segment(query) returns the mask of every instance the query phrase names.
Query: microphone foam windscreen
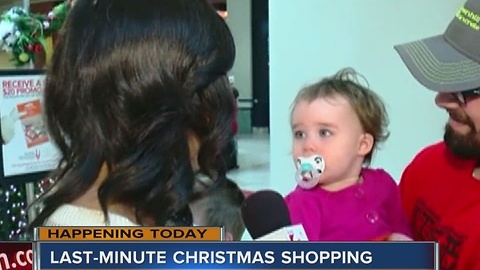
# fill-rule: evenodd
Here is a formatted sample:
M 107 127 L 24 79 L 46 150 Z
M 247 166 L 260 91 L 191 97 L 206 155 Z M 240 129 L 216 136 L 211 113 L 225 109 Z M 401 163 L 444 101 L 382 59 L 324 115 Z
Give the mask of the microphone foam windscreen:
M 245 199 L 241 210 L 244 223 L 247 230 L 253 239 L 256 239 L 281 228 L 292 225 L 291 223 L 289 211 L 283 197 L 277 192 L 269 190 L 264 190 L 253 193 Z

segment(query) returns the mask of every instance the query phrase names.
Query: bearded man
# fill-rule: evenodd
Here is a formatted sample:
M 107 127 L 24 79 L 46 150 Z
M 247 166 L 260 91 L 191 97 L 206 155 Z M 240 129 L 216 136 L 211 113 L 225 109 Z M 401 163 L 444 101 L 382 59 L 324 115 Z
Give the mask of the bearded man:
M 407 167 L 403 173 L 400 183 L 403 205 L 409 219 L 415 241 L 435 241 L 440 243 L 440 270 L 460 270 L 480 269 L 480 30 L 480 0 L 469 0 L 459 10 L 443 35 L 436 36 L 417 41 L 395 46 L 402 60 L 414 77 L 427 88 L 437 92 L 435 104 L 446 111 L 449 117 L 446 127 L 443 141 L 427 147 L 420 152 Z

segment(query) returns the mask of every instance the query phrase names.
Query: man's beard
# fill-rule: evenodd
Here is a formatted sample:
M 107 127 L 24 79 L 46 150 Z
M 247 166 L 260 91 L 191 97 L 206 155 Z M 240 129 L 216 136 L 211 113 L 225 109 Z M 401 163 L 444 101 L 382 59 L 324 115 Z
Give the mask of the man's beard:
M 460 158 L 465 159 L 476 159 L 480 160 L 480 142 L 478 138 L 478 134 L 476 131 L 475 126 L 472 121 L 468 121 L 471 119 L 466 119 L 466 121 L 460 121 L 469 126 L 471 130 L 466 134 L 460 134 L 455 131 L 449 124 L 446 125 L 445 130 L 444 137 L 444 141 L 448 149 L 455 155 Z

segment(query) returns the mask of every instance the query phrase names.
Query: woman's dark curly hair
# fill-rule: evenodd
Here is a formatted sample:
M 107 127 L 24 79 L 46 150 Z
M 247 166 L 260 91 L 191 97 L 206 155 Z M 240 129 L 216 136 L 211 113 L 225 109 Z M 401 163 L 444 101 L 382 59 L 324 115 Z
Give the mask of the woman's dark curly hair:
M 48 68 L 45 91 L 45 105 L 46 121 L 52 138 L 61 152 L 63 158 L 54 174 L 57 179 L 55 186 L 38 201 L 43 209 L 30 227 L 40 226 L 61 205 L 70 203 L 86 193 L 96 180 L 103 165 L 108 168 L 108 175 L 99 188 L 98 197 L 106 219 L 109 204 L 121 204 L 134 209 L 138 224 L 145 224 L 147 218 L 159 226 L 169 224 L 172 219 L 186 217 L 196 172 L 192 168 L 189 145 L 190 133 L 200 141 L 199 160 L 200 172 L 220 182 L 225 179 L 225 166 L 220 155 L 228 140 L 234 112 L 234 101 L 226 74 L 232 67 L 235 57 L 234 41 L 226 24 L 206 0 L 78 0 L 72 8 L 56 45 L 51 64 Z

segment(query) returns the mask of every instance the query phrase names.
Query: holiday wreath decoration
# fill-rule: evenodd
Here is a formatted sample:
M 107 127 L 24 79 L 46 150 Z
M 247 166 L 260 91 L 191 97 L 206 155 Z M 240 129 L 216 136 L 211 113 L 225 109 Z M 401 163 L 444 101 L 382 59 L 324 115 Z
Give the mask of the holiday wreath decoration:
M 70 5 L 67 1 L 56 6 L 49 12 L 45 15 L 28 13 L 25 9 L 18 7 L 14 7 L 4 13 L 0 17 L 0 48 L 4 51 L 11 53 L 16 66 L 21 66 L 35 60 L 38 54 L 47 50 L 47 39 L 59 31 L 63 24 L 67 15 Z

